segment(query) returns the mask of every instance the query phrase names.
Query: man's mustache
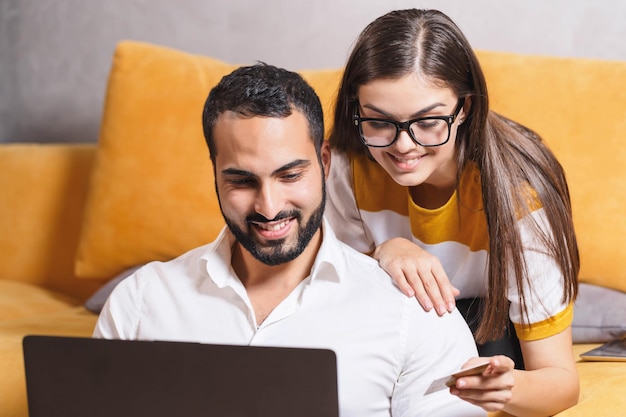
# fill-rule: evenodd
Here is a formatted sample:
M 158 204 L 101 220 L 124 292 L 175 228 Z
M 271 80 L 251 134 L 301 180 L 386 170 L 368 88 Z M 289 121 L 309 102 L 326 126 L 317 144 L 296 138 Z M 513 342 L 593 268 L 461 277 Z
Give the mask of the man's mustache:
M 283 211 L 278 213 L 273 219 L 269 219 L 259 213 L 253 213 L 249 215 L 245 219 L 247 223 L 265 223 L 274 222 L 289 218 L 293 218 L 300 219 L 301 213 L 297 210 L 291 210 L 289 211 Z

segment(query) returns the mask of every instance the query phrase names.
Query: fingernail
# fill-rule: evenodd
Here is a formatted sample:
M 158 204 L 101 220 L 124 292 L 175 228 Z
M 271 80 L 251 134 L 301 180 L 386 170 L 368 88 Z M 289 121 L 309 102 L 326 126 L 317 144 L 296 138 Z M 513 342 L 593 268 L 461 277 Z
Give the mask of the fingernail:
M 456 385 L 458 388 L 462 388 L 466 386 L 466 382 L 465 381 L 461 379 L 462 380 L 457 380 Z
M 445 314 L 447 310 L 445 305 L 441 304 L 437 306 L 437 310 L 439 314 L 440 315 L 441 315 Z
M 424 307 L 426 311 L 430 311 L 433 307 L 432 303 L 428 302 L 427 301 L 424 305 Z
M 447 304 L 448 308 L 448 312 L 452 312 L 453 311 L 455 307 L 455 303 L 451 302 L 450 302 Z

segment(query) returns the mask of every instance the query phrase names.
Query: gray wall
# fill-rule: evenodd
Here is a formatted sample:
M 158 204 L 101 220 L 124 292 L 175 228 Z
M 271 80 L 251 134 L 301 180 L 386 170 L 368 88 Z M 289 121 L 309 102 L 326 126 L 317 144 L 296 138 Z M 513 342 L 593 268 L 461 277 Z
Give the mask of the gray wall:
M 362 28 L 373 19 L 389 10 L 408 7 L 439 8 L 455 20 L 476 48 L 536 54 L 626 60 L 626 0 L 452 0 L 444 1 L 394 0 L 106 0 L 0 0 L 0 142 L 92 142 L 97 140 L 102 104 L 111 57 L 116 44 L 121 39 L 143 40 L 200 54 L 210 55 L 234 63 L 248 63 L 259 60 L 293 69 L 339 67 L 343 65 L 351 44 Z

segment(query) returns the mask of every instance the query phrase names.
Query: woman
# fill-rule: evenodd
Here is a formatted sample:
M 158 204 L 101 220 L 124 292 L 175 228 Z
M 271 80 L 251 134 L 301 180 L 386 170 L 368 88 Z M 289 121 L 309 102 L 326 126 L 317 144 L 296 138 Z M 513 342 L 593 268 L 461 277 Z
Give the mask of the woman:
M 482 71 L 473 50 L 457 26 L 439 11 L 411 9 L 391 12 L 375 20 L 361 33 L 348 60 L 338 95 L 330 142 L 333 149 L 327 215 L 342 240 L 361 251 L 371 253 L 408 296 L 415 296 L 426 311 L 434 308 L 440 315 L 455 309 L 455 299 L 475 333 L 481 356 L 489 356 L 491 366 L 481 376 L 461 378 L 450 392 L 489 411 L 502 410 L 514 415 L 551 415 L 575 404 L 578 399 L 578 377 L 571 349 L 572 307 L 576 295 L 579 260 L 567 184 L 561 166 L 535 132 L 489 110 L 487 90 Z M 483 359 L 473 358 L 468 366 Z

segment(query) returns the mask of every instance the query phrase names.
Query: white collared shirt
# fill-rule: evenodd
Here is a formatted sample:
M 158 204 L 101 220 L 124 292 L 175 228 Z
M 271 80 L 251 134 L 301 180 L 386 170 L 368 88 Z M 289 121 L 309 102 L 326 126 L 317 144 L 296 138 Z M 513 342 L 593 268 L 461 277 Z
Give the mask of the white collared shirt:
M 429 395 L 423 395 L 433 380 L 458 369 L 469 358 L 477 355 L 473 338 L 465 322 L 457 311 L 442 317 L 424 311 L 414 298 L 404 296 L 375 260 L 352 249 L 337 240 L 329 225 L 323 222 L 323 241 L 309 276 L 273 310 L 258 328 L 253 309 L 245 288 L 230 266 L 233 238 L 226 229 L 210 244 L 192 250 L 169 262 L 152 262 L 141 268 L 115 288 L 100 315 L 93 337 L 117 339 L 162 340 L 241 345 L 326 348 L 337 354 L 340 413 L 341 417 L 409 416 L 485 416 L 484 410 L 459 399 L 445 390 Z

